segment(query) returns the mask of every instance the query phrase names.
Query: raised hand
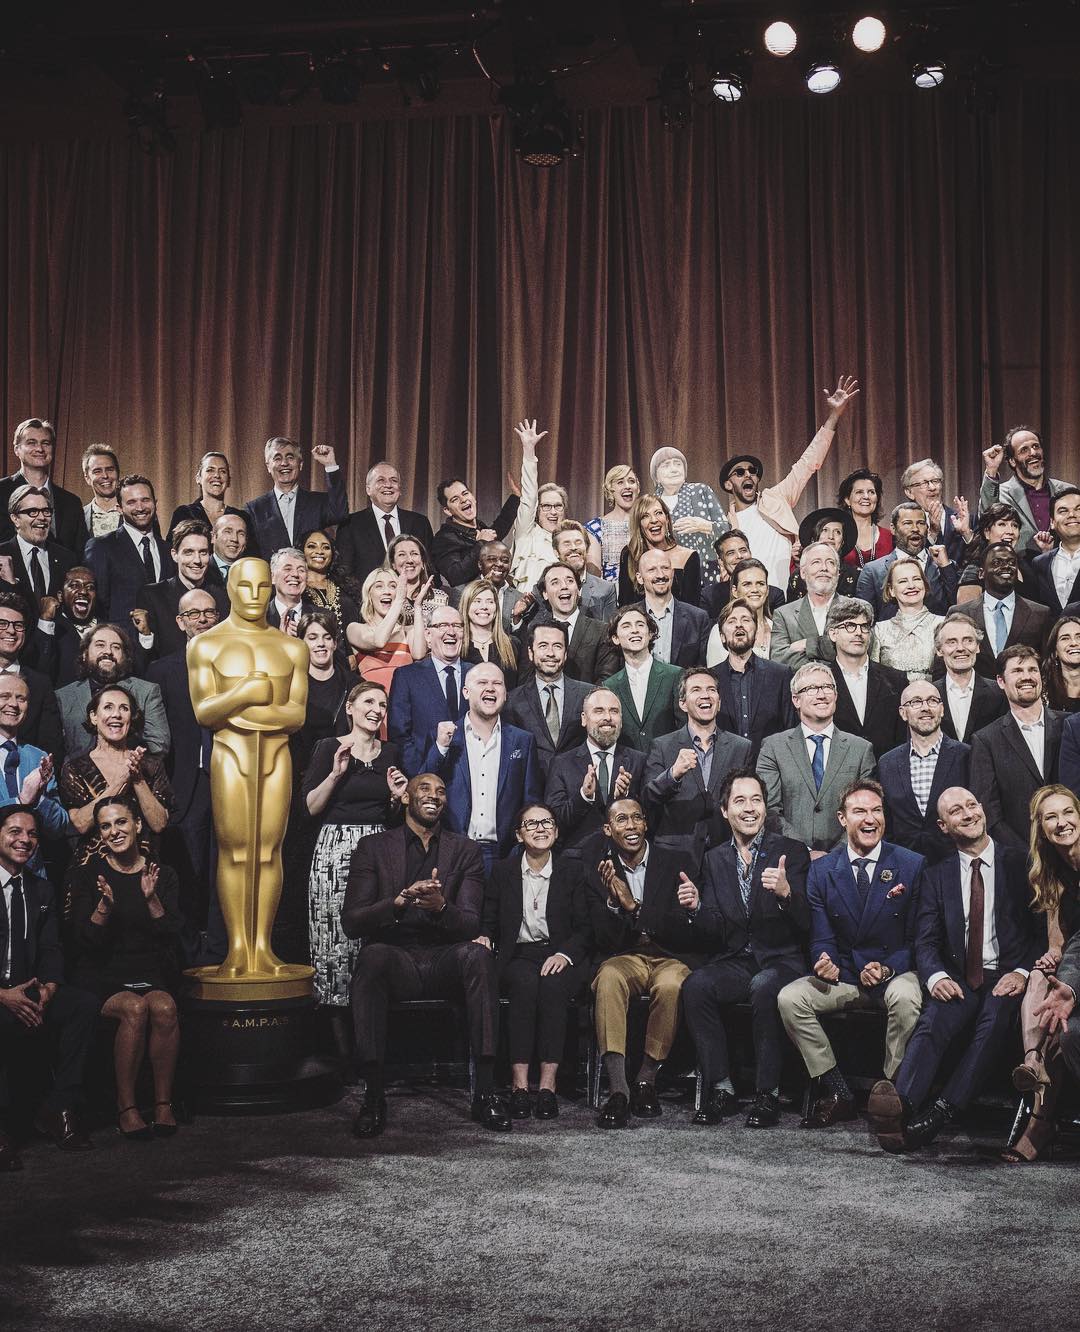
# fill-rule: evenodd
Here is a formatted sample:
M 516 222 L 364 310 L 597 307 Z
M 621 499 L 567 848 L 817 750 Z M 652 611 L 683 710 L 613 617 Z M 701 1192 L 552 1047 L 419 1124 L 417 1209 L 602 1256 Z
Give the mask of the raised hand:
M 1004 447 L 999 444 L 994 444 L 982 452 L 985 467 L 986 475 L 992 478 L 997 478 L 1004 458 Z
M 1055 545 L 1055 540 L 1053 534 L 1049 531 L 1044 530 L 1034 533 L 1032 539 L 1034 543 L 1038 548 L 1041 553 L 1047 553 L 1053 550 Z
M 127 761 L 129 776 L 132 781 L 139 781 L 142 775 L 141 766 L 142 762 L 147 752 L 145 747 L 141 746 L 128 751 L 127 754 Z
M 696 911 L 700 905 L 700 895 L 697 887 L 684 872 L 680 872 L 677 894 L 677 899 L 680 906 L 690 912 Z
M 456 727 L 456 724 L 452 721 L 444 721 L 437 724 L 436 740 L 437 746 L 441 749 L 448 749 L 453 739 Z
M 632 911 L 636 906 L 635 900 L 626 882 L 617 875 L 613 861 L 608 857 L 601 861 L 598 867 L 598 873 L 612 903 L 628 911 Z
M 331 775 L 337 780 L 341 778 L 347 770 L 352 751 L 348 744 L 344 743 L 337 748 L 332 763 Z
M 780 899 L 786 899 L 790 894 L 790 885 L 786 875 L 786 854 L 780 857 L 777 867 L 768 867 L 762 871 L 762 886 L 769 892 Z
M 955 495 L 952 500 L 952 507 L 954 511 L 953 521 L 955 529 L 967 540 L 971 538 L 970 508 L 965 496 Z
M 408 787 L 408 777 L 399 769 L 392 766 L 387 771 L 387 784 L 393 798 L 400 801 Z
M 416 606 L 422 604 L 430 591 L 433 583 L 433 576 L 431 576 L 418 588 L 417 592 L 412 595 L 411 599 Z
M 834 417 L 839 418 L 847 408 L 850 402 L 860 391 L 858 382 L 853 376 L 840 375 L 836 389 L 831 392 L 827 389 L 823 389 Z
M 95 908 L 95 913 L 107 917 L 110 913 L 114 904 L 114 896 L 110 885 L 103 875 L 97 875 L 96 886 L 100 896 Z
M 679 750 L 671 769 L 672 777 L 676 780 L 681 779 L 684 775 L 698 766 L 697 754 L 693 748 L 687 747 Z
M 547 431 L 537 433 L 537 419 L 530 421 L 526 418 L 514 427 L 514 431 L 518 436 L 524 449 L 533 451 L 540 440 L 547 436 Z
M 141 874 L 140 885 L 144 898 L 148 901 L 156 895 L 160 874 L 160 866 L 153 862 L 148 862 Z
M 311 451 L 313 459 L 325 468 L 336 465 L 336 457 L 334 448 L 329 445 L 324 444 L 313 446 Z

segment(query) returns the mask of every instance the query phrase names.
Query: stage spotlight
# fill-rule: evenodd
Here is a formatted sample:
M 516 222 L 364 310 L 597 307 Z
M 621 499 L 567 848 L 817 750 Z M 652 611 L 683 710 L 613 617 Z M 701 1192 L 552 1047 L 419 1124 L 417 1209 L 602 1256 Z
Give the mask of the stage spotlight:
M 944 81 L 946 72 L 946 64 L 941 60 L 932 58 L 924 60 L 920 59 L 915 61 L 912 67 L 912 79 L 915 86 L 923 90 L 932 90 L 941 86 Z
M 826 59 L 814 61 L 808 66 L 805 77 L 806 88 L 812 93 L 822 95 L 830 93 L 838 87 L 841 81 L 841 72 L 837 64 L 831 60 Z
M 197 94 L 206 130 L 237 127 L 242 123 L 242 103 L 229 69 L 225 68 L 214 69 L 207 63 L 203 63 L 198 73 Z
M 869 15 L 860 18 L 854 25 L 851 32 L 851 40 L 857 49 L 866 53 L 872 53 L 880 50 L 885 41 L 886 35 L 885 25 L 879 17 Z
M 798 42 L 797 32 L 791 24 L 783 20 L 777 20 L 767 26 L 764 33 L 764 44 L 767 51 L 771 54 L 779 57 L 788 56 L 796 49 Z
M 713 61 L 710 82 L 711 91 L 718 101 L 729 104 L 733 104 L 741 100 L 747 93 L 750 81 L 750 73 L 749 62 L 744 53 Z
M 567 155 L 578 156 L 580 141 L 575 119 L 565 102 L 556 95 L 550 74 L 535 75 L 525 70 L 518 70 L 514 84 L 500 90 L 499 99 L 511 117 L 515 150 L 524 162 L 535 167 L 550 168 L 561 164 Z
M 661 119 L 665 128 L 674 131 L 683 129 L 690 123 L 692 115 L 694 86 L 692 73 L 686 60 L 680 56 L 673 56 L 661 69 L 657 82 Z
M 335 105 L 350 105 L 357 101 L 363 86 L 363 75 L 357 64 L 348 57 L 330 57 L 321 62 L 316 69 L 316 78 L 321 96 L 324 102 Z

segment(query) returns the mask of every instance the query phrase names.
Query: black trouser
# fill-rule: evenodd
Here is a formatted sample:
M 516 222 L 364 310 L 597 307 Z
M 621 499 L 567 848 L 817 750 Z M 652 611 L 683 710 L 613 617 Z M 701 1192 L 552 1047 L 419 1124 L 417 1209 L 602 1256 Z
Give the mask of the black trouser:
M 777 996 L 784 986 L 804 974 L 804 968 L 782 962 L 759 968 L 753 956 L 747 955 L 707 964 L 692 972 L 683 985 L 682 1001 L 707 1088 L 731 1076 L 724 1011 L 729 1006 L 749 1000 L 751 1007 L 751 1026 L 756 1058 L 756 1090 L 771 1090 L 779 1085 L 783 1065 L 784 1033 L 777 1006 Z
M 384 1064 L 389 1004 L 398 1001 L 433 998 L 464 1001 L 472 1055 L 478 1059 L 495 1059 L 498 1015 L 498 987 L 493 954 L 486 946 L 469 941 L 440 947 L 410 947 L 379 943 L 366 944 L 361 948 L 353 974 L 351 989 L 351 1004 L 356 1040 L 356 1058 L 360 1064 Z
M 509 998 L 508 1045 L 511 1064 L 531 1063 L 534 1052 L 541 1063 L 560 1063 L 565 1045 L 568 1006 L 584 989 L 588 976 L 584 968 L 568 965 L 562 971 L 544 976 L 540 975 L 542 965 L 556 950 L 546 943 L 518 943 L 511 958 L 501 968 L 501 990 Z
M 29 1058 L 32 1053 L 31 1043 L 44 1039 L 52 1046 L 52 1086 L 41 1104 L 52 1111 L 70 1108 L 81 1100 L 84 1065 L 94 1037 L 101 1000 L 92 992 L 61 984 L 45 1008 L 43 1026 L 35 1028 L 26 1027 L 7 1007 L 0 1007 L 0 1068 L 6 1069 Z

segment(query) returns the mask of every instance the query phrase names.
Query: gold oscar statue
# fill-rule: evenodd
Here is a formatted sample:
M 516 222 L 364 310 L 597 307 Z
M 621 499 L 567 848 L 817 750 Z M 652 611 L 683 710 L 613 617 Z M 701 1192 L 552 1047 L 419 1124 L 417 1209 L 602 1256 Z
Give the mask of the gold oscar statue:
M 281 851 L 292 795 L 291 760 L 288 737 L 305 723 L 308 688 L 308 649 L 305 643 L 267 625 L 266 612 L 272 588 L 268 563 L 246 556 L 233 563 L 226 583 L 232 610 L 224 621 L 190 641 L 187 651 L 189 685 L 196 721 L 215 733 L 210 768 L 211 800 L 218 848 L 217 891 L 228 937 L 228 953 L 221 965 L 190 970 L 196 998 L 230 1001 L 300 997 L 312 994 L 312 967 L 282 963 L 270 948 L 271 931 L 283 887 Z

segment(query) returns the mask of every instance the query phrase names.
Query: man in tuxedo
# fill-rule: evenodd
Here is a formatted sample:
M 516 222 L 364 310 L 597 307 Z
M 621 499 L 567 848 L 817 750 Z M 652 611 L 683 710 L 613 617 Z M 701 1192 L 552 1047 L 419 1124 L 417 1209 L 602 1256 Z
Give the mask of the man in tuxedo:
M 529 625 L 526 638 L 528 658 L 533 668 L 533 678 L 527 683 L 519 686 L 508 695 L 504 716 L 510 724 L 531 733 L 534 740 L 536 758 L 542 777 L 545 782 L 554 757 L 572 750 L 584 742 L 585 733 L 581 720 L 582 707 L 591 687 L 564 674 L 568 642 L 567 625 L 555 621 Z
M 229 570 L 234 562 L 247 552 L 249 531 L 246 518 L 227 512 L 215 521 L 212 528 L 212 562 L 223 585 L 227 583 Z
M 622 654 L 624 664 L 622 669 L 606 679 L 603 685 L 618 696 L 622 710 L 623 724 L 622 738 L 627 744 L 646 753 L 657 736 L 668 734 L 679 727 L 679 717 L 676 712 L 676 698 L 682 673 L 680 668 L 653 657 L 652 649 L 658 634 L 656 622 L 642 605 L 629 605 L 618 610 L 609 622 L 609 637 Z
M 180 602 L 185 592 L 195 589 L 205 589 L 216 604 L 221 619 L 229 614 L 229 601 L 225 587 L 211 574 L 210 529 L 197 519 L 185 519 L 176 524 L 173 530 L 170 554 L 177 568 L 177 575 L 156 584 L 148 584 L 139 592 L 133 616 L 141 647 L 148 656 L 163 657 L 182 650 L 188 640 L 184 621 L 180 617 Z
M 431 524 L 424 514 L 400 507 L 401 479 L 398 469 L 383 459 L 370 467 L 366 475 L 365 486 L 369 507 L 349 514 L 338 528 L 336 536 L 336 550 L 340 567 L 362 583 L 370 572 L 384 563 L 389 545 L 399 535 L 415 536 L 430 556 L 433 539 Z
M 58 688 L 76 679 L 82 637 L 98 624 L 98 615 L 96 582 L 92 570 L 85 566 L 73 566 L 66 574 L 58 597 L 47 597 L 42 601 L 36 632 L 52 638 L 47 651 L 39 651 L 39 664 L 43 666 L 48 662 L 50 675 Z
M 551 764 L 546 782 L 545 801 L 556 816 L 563 848 L 581 848 L 600 831 L 604 820 L 604 809 L 611 799 L 639 797 L 646 755 L 620 741 L 622 718 L 620 700 L 609 688 L 597 687 L 588 692 L 582 707 L 581 720 L 586 732 L 586 741 L 577 748 L 556 756 Z
M 683 1006 L 699 1057 L 706 1094 L 692 1122 L 712 1125 L 735 1113 L 738 1105 L 731 1073 L 724 1017 L 733 1004 L 750 1002 L 756 1065 L 756 1095 L 745 1122 L 749 1128 L 771 1127 L 780 1121 L 779 1091 L 784 1049 L 776 997 L 784 986 L 806 974 L 810 917 L 805 888 L 810 863 L 807 849 L 800 843 L 765 831 L 767 809 L 764 785 L 753 768 L 735 768 L 728 773 L 718 791 L 718 808 L 732 831 L 731 841 L 711 849 L 704 860 L 700 908 L 693 923 L 708 942 L 710 961 L 692 973 L 682 988 Z
M 564 518 L 555 529 L 551 539 L 556 559 L 570 566 L 578 577 L 580 588 L 580 603 L 583 611 L 592 618 L 607 622 L 617 609 L 617 587 L 615 581 L 599 578 L 587 570 L 588 536 L 583 526 L 578 522 Z
M 31 744 L 51 755 L 58 771 L 66 752 L 63 729 L 52 682 L 45 671 L 27 666 L 23 659 L 27 654 L 28 629 L 33 623 L 30 603 L 18 588 L 0 588 L 0 673 L 21 675 L 26 681 L 29 691 L 27 714 L 19 730 L 19 743 Z
M 868 778 L 874 769 L 874 753 L 868 741 L 835 726 L 836 686 L 828 666 L 811 663 L 797 671 L 791 682 L 791 698 L 799 719 L 796 727 L 764 739 L 756 763 L 768 796 L 770 830 L 802 842 L 812 853 L 823 854 L 834 846 L 844 827 L 837 827 L 835 814 L 837 797 L 854 780 Z
M 10 557 L 17 584 L 39 605 L 46 596 L 58 596 L 66 572 L 77 563 L 74 554 L 50 538 L 51 503 L 45 490 L 21 484 L 8 495 L 8 513 L 16 535 L 0 543 L 0 555 Z
M 497 859 L 505 858 L 514 846 L 519 810 L 541 799 L 542 786 L 531 734 L 508 723 L 504 725 L 501 716 L 506 700 L 505 682 L 501 668 L 495 663 L 473 665 L 465 676 L 462 693 L 469 706 L 459 722 L 441 721 L 436 728 L 436 737 L 424 760 L 424 770 L 438 774 L 446 785 L 445 825 L 453 831 L 464 834 L 480 845 L 486 874 Z
M 83 453 L 81 467 L 84 480 L 91 491 L 91 498 L 83 507 L 84 522 L 88 533 L 88 538 L 102 536 L 117 529 L 122 519 L 117 494 L 120 472 L 119 460 L 115 452 L 103 445 L 91 445 Z
M 617 797 L 609 803 L 602 830 L 607 844 L 599 864 L 585 864 L 585 889 L 594 938 L 603 960 L 594 979 L 596 1041 L 608 1077 L 609 1093 L 597 1119 L 603 1129 L 627 1128 L 629 1117 L 656 1118 L 662 1113 L 654 1081 L 674 1042 L 678 1023 L 680 993 L 684 980 L 704 959 L 693 917 L 701 902 L 693 878 L 697 867 L 688 856 L 649 843 L 647 821 L 639 801 Z M 627 1009 L 630 999 L 644 993 L 650 996 L 644 1055 L 633 1089 L 628 1085 L 626 1066 Z
M 176 569 L 167 545 L 157 534 L 156 523 L 157 515 L 155 490 L 149 479 L 135 473 L 121 479 L 118 491 L 123 523 L 113 532 L 88 543 L 86 558 L 95 575 L 103 616 L 126 627 L 131 623 L 131 613 L 144 586 L 162 581 L 176 574 Z
M 1050 529 L 1050 502 L 1055 494 L 1070 487 L 1070 483 L 1047 477 L 1045 454 L 1039 434 L 1026 425 L 1017 425 L 1007 431 L 1002 444 L 992 446 L 983 452 L 985 470 L 979 497 L 979 507 L 981 513 L 997 502 L 1007 502 L 1019 515 L 1022 522 L 1015 549 L 1025 552 L 1035 534 Z M 1002 479 L 1002 463 L 1007 464 L 1012 475 Z
M 466 703 L 462 690 L 464 671 L 460 656 L 463 636 L 463 623 L 460 613 L 450 606 L 434 608 L 425 634 L 429 655 L 422 660 L 396 669 L 391 683 L 387 724 L 389 737 L 401 750 L 403 770 L 411 777 L 422 771 L 424 759 L 434 739 L 440 721 L 458 721 L 465 711 Z
M 772 614 L 773 625 L 770 643 L 770 658 L 794 671 L 811 661 L 831 661 L 835 659 L 835 645 L 826 632 L 829 612 L 836 599 L 839 576 L 839 559 L 836 549 L 827 542 L 818 541 L 810 544 L 800 553 L 799 570 L 807 589 L 805 596 L 777 608 Z
M 904 500 L 894 508 L 890 517 L 895 547 L 891 553 L 867 563 L 860 573 L 856 587 L 856 596 L 870 603 L 877 622 L 896 614 L 896 603 L 884 601 L 883 590 L 891 566 L 902 553 L 917 559 L 925 574 L 930 589 L 926 599 L 926 608 L 936 614 L 944 615 L 956 602 L 959 578 L 957 566 L 949 557 L 944 545 L 929 546 L 927 541 L 928 525 L 926 514 L 918 503 Z
M 472 1117 L 489 1129 L 507 1132 L 513 1127 L 505 1101 L 493 1092 L 498 1016 L 498 981 L 492 952 L 478 941 L 484 896 L 484 873 L 480 850 L 474 842 L 442 826 L 447 792 L 441 777 L 426 772 L 411 779 L 403 799 L 404 825 L 361 840 L 353 854 L 341 914 L 342 928 L 347 937 L 363 939 L 353 975 L 351 997 L 358 1071 L 366 1086 L 352 1127 L 356 1136 L 368 1138 L 382 1134 L 386 1120 L 384 1078 L 388 1009 L 392 1002 L 424 998 L 450 998 L 464 1003 L 476 1073 Z
M 754 651 L 757 621 L 753 608 L 746 600 L 736 597 L 728 601 L 720 613 L 718 623 L 721 640 L 727 654 L 725 659 L 711 668 L 720 692 L 720 709 L 718 723 L 722 729 L 749 740 L 751 744 L 751 761 L 755 761 L 762 742 L 766 736 L 790 728 L 796 720 L 790 692 L 791 671 L 786 667 L 757 655 Z
M 944 703 L 942 728 L 945 735 L 969 744 L 974 733 L 1004 714 L 1009 706 L 995 678 L 987 679 L 974 671 L 985 636 L 983 630 L 961 609 L 952 612 L 936 627 L 934 639 L 937 653 L 945 665 L 945 677 L 936 681 L 936 687 Z M 996 678 L 996 665 L 993 674 Z
M 165 708 L 157 685 L 133 675 L 133 651 L 130 639 L 118 625 L 102 622 L 85 638 L 79 655 L 79 679 L 55 691 L 55 700 L 63 730 L 62 744 L 67 757 L 77 757 L 90 751 L 97 740 L 85 730 L 87 706 L 94 694 L 108 685 L 121 685 L 131 693 L 143 714 L 142 744 L 153 754 L 165 754 L 169 751 L 171 739 Z
M 81 558 L 87 542 L 87 529 L 80 498 L 54 483 L 51 476 L 54 458 L 56 438 L 55 428 L 49 421 L 38 418 L 31 418 L 16 426 L 12 449 L 21 466 L 17 472 L 0 480 L 0 543 L 9 540 L 15 533 L 10 517 L 9 500 L 14 489 L 29 484 L 46 493 L 51 509 L 49 532 L 52 539 L 72 554 L 73 560 Z
M 940 861 L 952 851 L 952 843 L 941 830 L 937 807 L 940 796 L 949 787 L 966 786 L 969 778 L 970 747 L 944 735 L 942 731 L 943 702 L 939 691 L 927 681 L 917 681 L 908 685 L 901 696 L 900 713 L 908 728 L 908 741 L 879 758 L 878 775 L 888 794 L 886 833 L 888 840 L 922 854 L 929 865 Z
M 332 528 L 348 516 L 348 501 L 344 481 L 332 446 L 316 445 L 311 450 L 313 458 L 326 472 L 327 490 L 324 494 L 307 490 L 299 485 L 303 462 L 303 450 L 299 444 L 284 437 L 273 437 L 265 444 L 264 457 L 268 473 L 273 481 L 273 489 L 246 503 L 246 512 L 259 552 L 270 552 L 295 545 L 301 535 L 314 529 Z
M 544 605 L 532 623 L 562 622 L 566 624 L 568 635 L 568 652 L 565 670 L 571 677 L 595 685 L 616 672 L 620 665 L 619 652 L 608 636 L 607 624 L 586 615 L 580 607 L 580 589 L 576 575 L 570 565 L 555 562 L 546 569 L 541 580 Z M 531 667 L 524 662 L 518 677 L 524 682 L 531 676 Z
M 1080 599 L 1080 489 L 1068 485 L 1049 499 L 1050 530 L 1057 542 L 1056 548 L 1038 555 L 1031 561 L 1036 583 L 1033 593 L 1055 617 Z
M 731 596 L 735 595 L 733 588 L 733 572 L 736 566 L 751 558 L 750 546 L 745 533 L 736 528 L 731 528 L 716 539 L 713 544 L 717 555 L 720 573 L 720 579 L 703 587 L 699 604 L 711 621 L 715 622 Z M 786 593 L 784 588 L 768 586 L 769 614 L 785 602 Z
M 0 922 L 0 1072 L 9 1075 L 46 1040 L 50 1045 L 52 1082 L 35 1120 L 35 1126 L 65 1152 L 93 1146 L 79 1122 L 83 1069 L 94 1038 L 100 1001 L 96 995 L 64 984 L 64 959 L 60 941 L 61 907 L 49 882 L 26 868 L 38 850 L 38 823 L 34 812 L 16 803 L 0 807 L 0 894 L 4 907 Z M 0 1130 L 0 1173 L 21 1169 L 22 1163 L 12 1139 Z
M 919 903 L 915 964 L 928 995 L 897 1074 L 873 1086 L 868 1105 L 870 1129 L 887 1152 L 902 1152 L 926 1145 L 976 1097 L 1010 1042 L 1029 973 L 1040 952 L 1030 902 L 1026 851 L 990 840 L 984 811 L 972 792 L 957 785 L 944 790 L 938 802 L 939 823 L 955 849 L 949 857 L 926 871 Z M 935 1101 L 927 1103 L 947 1054 L 961 1039 L 965 1043 Z
M 882 840 L 885 828 L 884 794 L 877 781 L 862 779 L 851 783 L 842 793 L 837 813 L 845 840 L 827 856 L 812 863 L 806 884 L 811 920 L 809 953 L 813 974 L 788 984 L 779 994 L 778 1007 L 786 1031 L 798 1049 L 811 1078 L 818 1079 L 824 1092 L 803 1124 L 807 1127 L 824 1127 L 856 1117 L 855 1098 L 839 1067 L 821 1023 L 822 1016 L 852 1008 L 884 1008 L 887 1016 L 884 1067 L 885 1078 L 894 1078 L 921 1009 L 921 988 L 914 967 L 916 920 L 924 873 L 922 856 Z
M 871 606 L 859 598 L 838 598 L 830 609 L 827 633 L 835 648 L 836 658 L 830 667 L 837 691 L 835 722 L 843 731 L 860 735 L 870 742 L 877 759 L 901 742 L 904 731 L 898 713 L 901 694 L 907 683 L 906 673 L 869 660 L 869 652 L 874 620 Z
M 637 581 L 644 594 L 642 603 L 656 623 L 659 632 L 651 650 L 657 659 L 683 669 L 705 661 L 708 638 L 712 626 L 706 613 L 697 607 L 676 599 L 672 593 L 673 568 L 669 552 L 648 548 L 638 562 Z
M 919 504 L 927 518 L 929 544 L 944 545 L 950 559 L 959 564 L 964 551 L 965 535 L 956 527 L 956 511 L 943 503 L 943 470 L 932 458 L 925 458 L 911 463 L 901 475 L 900 484 L 906 498 Z
M 1051 623 L 1050 612 L 1046 606 L 1020 596 L 1018 591 L 1019 569 L 1016 551 L 1008 543 L 998 542 L 988 545 L 981 557 L 979 567 L 983 591 L 979 596 L 965 602 L 958 608 L 968 615 L 984 633 L 974 668 L 977 674 L 989 679 L 994 678 L 996 658 L 1004 648 L 1018 643 L 1027 645 L 1041 655 Z
M 719 811 L 717 796 L 728 773 L 749 763 L 751 751 L 750 741 L 727 733 L 718 727 L 719 693 L 714 675 L 702 666 L 683 671 L 677 693 L 679 711 L 687 718 L 684 727 L 656 739 L 647 753 L 643 785 L 646 806 L 655 844 L 683 851 L 699 866 L 705 853 L 730 837 L 730 830 Z
M 996 843 L 1028 848 L 1030 832 L 1030 798 L 1039 787 L 1057 780 L 1059 755 L 1064 714 L 1045 707 L 1039 657 L 1034 650 L 1020 643 L 999 653 L 997 680 L 1010 710 L 975 734 L 971 742 L 971 785 L 985 812 L 989 831 Z
M 305 597 L 307 586 L 307 563 L 302 551 L 293 547 L 284 547 L 273 552 L 269 559 L 273 594 L 267 608 L 266 618 L 269 626 L 279 628 L 284 632 L 295 634 L 302 617 L 317 607 Z
M 508 497 L 498 515 L 489 526 L 478 521 L 476 500 L 466 482 L 459 478 L 451 478 L 438 483 L 436 497 L 446 519 L 433 538 L 429 553 L 434 567 L 449 586 L 454 587 L 473 581 L 479 574 L 479 545 L 484 542 L 505 541 L 514 527 L 520 502 L 516 494 Z M 508 549 L 513 541 L 507 541 Z

